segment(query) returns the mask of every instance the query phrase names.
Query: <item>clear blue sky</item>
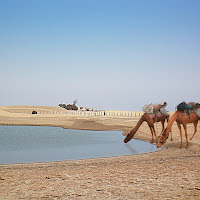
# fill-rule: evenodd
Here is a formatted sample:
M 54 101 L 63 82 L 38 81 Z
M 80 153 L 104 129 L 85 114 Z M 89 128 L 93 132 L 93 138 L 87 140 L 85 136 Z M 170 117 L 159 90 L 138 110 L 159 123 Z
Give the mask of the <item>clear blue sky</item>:
M 168 101 L 168 110 L 174 110 L 176 105 L 183 101 L 193 101 L 200 102 L 200 4 L 199 0 L 117 0 L 0 0 L 0 105 L 49 105 L 56 106 L 60 103 L 72 103 L 74 99 L 78 99 L 78 106 L 83 106 L 101 109 L 130 110 L 141 110 L 144 104 Z

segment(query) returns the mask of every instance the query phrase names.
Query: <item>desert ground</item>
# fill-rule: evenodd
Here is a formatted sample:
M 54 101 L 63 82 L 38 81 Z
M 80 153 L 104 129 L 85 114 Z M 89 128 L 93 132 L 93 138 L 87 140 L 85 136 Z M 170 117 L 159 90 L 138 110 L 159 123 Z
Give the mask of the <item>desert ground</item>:
M 190 147 L 185 149 L 185 137 L 183 137 L 183 148 L 179 149 L 180 139 L 180 135 L 175 123 L 172 128 L 173 136 L 173 141 L 168 140 L 163 146 L 162 150 L 151 153 L 94 159 L 38 163 L 16 164 L 4 164 L 0 165 L 0 199 L 83 199 L 180 199 L 200 199 L 200 126 L 198 123 L 198 131 L 192 141 L 189 142 Z M 121 130 L 125 136 L 135 125 L 139 118 L 130 116 L 84 116 L 68 115 L 61 107 L 29 106 L 0 106 L 0 125 L 27 125 L 50 126 L 56 126 L 71 129 L 104 130 Z M 151 133 L 146 123 L 143 124 L 133 138 L 147 141 L 151 141 Z M 188 132 L 189 138 L 192 136 L 194 129 L 192 124 L 188 124 Z M 156 129 L 160 134 L 161 128 L 161 124 L 156 122 Z M 40 114 L 34 115 L 30 114 L 32 110 L 36 110 Z

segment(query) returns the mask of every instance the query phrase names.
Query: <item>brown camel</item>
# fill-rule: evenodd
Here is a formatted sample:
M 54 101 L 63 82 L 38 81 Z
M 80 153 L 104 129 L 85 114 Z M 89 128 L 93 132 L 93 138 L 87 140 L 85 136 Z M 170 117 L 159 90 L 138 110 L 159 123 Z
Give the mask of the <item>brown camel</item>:
M 173 124 L 176 120 L 180 133 L 181 141 L 180 148 L 182 148 L 182 136 L 181 123 L 183 126 L 185 131 L 186 143 L 186 148 L 190 147 L 189 146 L 187 134 L 187 124 L 189 123 L 193 123 L 194 125 L 194 131 L 193 136 L 189 139 L 191 140 L 194 136 L 197 131 L 197 126 L 199 118 L 198 117 L 195 112 L 190 112 L 189 117 L 187 114 L 183 113 L 182 112 L 177 110 L 170 119 L 166 128 L 162 134 L 159 138 L 159 140 L 157 144 L 157 147 L 160 148 L 166 141 L 169 135 L 169 131 L 170 131 Z
M 168 113 L 167 115 L 165 115 L 163 114 L 154 118 L 152 118 L 148 115 L 150 114 L 144 113 L 136 125 L 126 137 L 124 140 L 125 144 L 126 143 L 131 140 L 139 128 L 142 124 L 142 123 L 146 121 L 150 129 L 152 135 L 152 139 L 151 143 L 153 143 L 153 133 L 156 139 L 156 143 L 157 141 L 157 139 L 156 132 L 154 127 L 154 123 L 157 122 L 161 122 L 162 124 L 162 133 L 164 129 L 164 124 L 166 119 L 168 123 L 169 117 Z M 172 139 L 172 134 L 171 136 L 171 141 Z

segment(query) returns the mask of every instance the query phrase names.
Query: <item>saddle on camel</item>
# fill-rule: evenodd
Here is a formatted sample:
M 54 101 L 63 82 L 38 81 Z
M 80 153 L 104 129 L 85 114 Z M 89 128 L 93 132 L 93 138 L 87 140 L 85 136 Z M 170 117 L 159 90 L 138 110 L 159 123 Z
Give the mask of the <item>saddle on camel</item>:
M 186 102 L 182 101 L 184 102 L 180 103 L 176 108 L 178 108 L 176 109 L 184 113 L 188 114 L 189 117 L 190 112 L 195 112 L 200 119 L 200 104 L 195 102 L 190 102 L 186 104 Z
M 126 137 L 124 140 L 125 143 L 129 142 L 133 137 L 139 128 L 142 124 L 143 122 L 147 122 L 148 125 L 150 129 L 152 135 L 152 139 L 151 142 L 152 144 L 154 140 L 153 137 L 154 135 L 157 143 L 157 139 L 156 132 L 154 127 L 154 123 L 157 122 L 161 122 L 162 126 L 162 132 L 164 129 L 164 124 L 166 119 L 168 123 L 169 117 L 169 116 L 166 110 L 167 103 L 165 102 L 162 104 L 155 105 L 149 104 L 151 105 L 146 105 L 142 108 L 144 112 L 144 113 L 136 125 L 130 132 Z M 172 137 L 171 138 L 172 140 Z
M 191 102 L 187 104 L 184 101 L 177 106 L 177 110 L 170 119 L 166 128 L 163 132 L 161 136 L 159 136 L 159 140 L 157 144 L 157 147 L 160 148 L 166 141 L 169 135 L 169 133 L 174 122 L 176 121 L 180 132 L 181 141 L 180 148 L 182 148 L 182 136 L 181 123 L 183 126 L 185 131 L 186 143 L 186 147 L 188 148 L 189 146 L 187 134 L 187 124 L 189 123 L 193 123 L 194 125 L 194 132 L 190 140 L 192 139 L 197 131 L 197 126 L 199 118 L 200 105 L 199 103 Z

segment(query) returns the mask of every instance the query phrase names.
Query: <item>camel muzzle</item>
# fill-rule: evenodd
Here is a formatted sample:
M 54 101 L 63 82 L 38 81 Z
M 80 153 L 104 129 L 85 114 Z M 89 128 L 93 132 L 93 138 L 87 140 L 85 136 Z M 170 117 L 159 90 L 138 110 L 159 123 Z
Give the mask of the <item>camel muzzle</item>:
M 128 134 L 126 138 L 124 139 L 124 143 L 130 142 L 129 141 L 133 138 Z

